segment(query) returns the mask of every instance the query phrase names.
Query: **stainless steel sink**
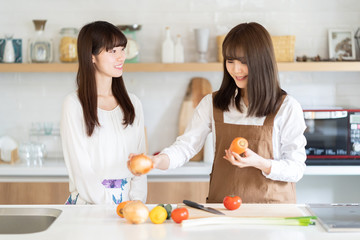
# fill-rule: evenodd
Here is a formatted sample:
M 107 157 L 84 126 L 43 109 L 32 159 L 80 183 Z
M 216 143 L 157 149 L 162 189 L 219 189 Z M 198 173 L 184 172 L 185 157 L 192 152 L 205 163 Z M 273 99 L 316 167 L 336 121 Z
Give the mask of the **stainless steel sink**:
M 58 209 L 48 208 L 0 208 L 0 234 L 19 234 L 34 233 L 44 231 L 58 218 L 62 211 Z

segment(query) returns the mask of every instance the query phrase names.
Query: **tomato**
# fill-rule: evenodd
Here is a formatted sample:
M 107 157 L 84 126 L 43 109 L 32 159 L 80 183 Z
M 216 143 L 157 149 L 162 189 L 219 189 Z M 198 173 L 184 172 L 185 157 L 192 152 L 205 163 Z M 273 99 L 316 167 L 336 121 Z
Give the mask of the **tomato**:
M 180 223 L 184 220 L 188 219 L 189 215 L 189 213 L 187 209 L 188 208 L 177 208 L 173 210 L 171 214 L 171 218 L 172 218 L 174 222 L 179 223 Z
M 223 203 L 226 209 L 231 210 L 235 210 L 239 208 L 242 203 L 242 199 L 238 196 L 227 196 L 223 199 Z
M 130 203 L 132 201 L 126 201 L 119 203 L 117 206 L 116 212 L 118 215 L 119 216 L 123 218 L 124 218 L 123 212 L 123 208 L 124 208 L 126 204 Z
M 246 149 L 248 146 L 248 141 L 244 138 L 240 137 L 236 137 L 232 142 L 230 146 L 230 151 L 235 152 L 240 155 L 240 154 L 244 153 Z

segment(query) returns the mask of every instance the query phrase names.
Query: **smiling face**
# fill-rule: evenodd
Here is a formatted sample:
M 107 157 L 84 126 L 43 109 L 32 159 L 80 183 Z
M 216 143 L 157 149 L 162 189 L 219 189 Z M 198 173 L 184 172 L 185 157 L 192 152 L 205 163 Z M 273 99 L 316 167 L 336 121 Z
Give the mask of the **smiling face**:
M 95 71 L 97 76 L 108 77 L 112 78 L 113 77 L 118 77 L 122 76 L 123 72 L 123 65 L 125 61 L 126 57 L 125 51 L 125 47 L 118 46 L 108 50 L 104 49 L 97 55 L 92 55 L 92 59 L 95 67 Z
M 248 67 L 244 58 L 240 58 L 236 59 L 226 59 L 226 68 L 228 72 L 235 82 L 235 83 L 237 87 L 242 89 L 246 89 L 248 82 Z

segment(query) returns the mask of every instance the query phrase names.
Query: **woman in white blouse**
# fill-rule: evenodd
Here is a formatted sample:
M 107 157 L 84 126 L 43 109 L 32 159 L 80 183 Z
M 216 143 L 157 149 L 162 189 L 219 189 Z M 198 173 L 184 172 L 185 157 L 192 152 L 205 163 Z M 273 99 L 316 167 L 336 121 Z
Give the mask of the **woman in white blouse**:
M 147 191 L 147 181 L 146 176 L 135 176 L 131 174 L 126 165 L 127 157 L 130 153 L 145 153 L 145 145 L 144 122 L 141 102 L 136 96 L 127 92 L 122 76 L 125 59 L 125 49 L 127 40 L 123 33 L 115 26 L 107 22 L 97 21 L 84 26 L 78 34 L 78 51 L 79 67 L 77 75 L 77 91 L 66 96 L 63 104 L 61 124 L 61 133 L 64 156 L 69 176 L 69 186 L 70 196 L 65 204 L 116 204 L 129 200 L 137 200 L 146 201 Z
M 245 203 L 296 203 L 295 183 L 302 178 L 305 168 L 306 155 L 305 150 L 306 140 L 303 134 L 306 128 L 301 107 L 299 103 L 279 87 L 277 65 L 275 60 L 271 37 L 264 27 L 256 23 L 244 23 L 236 26 L 228 33 L 223 43 L 224 73 L 222 84 L 218 91 L 204 97 L 195 110 L 193 117 L 184 134 L 177 138 L 176 142 L 153 158 L 155 167 L 161 169 L 171 169 L 181 166 L 191 159 L 202 147 L 209 133 L 213 135 L 215 150 L 215 154 L 213 166 L 210 176 L 210 184 L 207 202 L 222 202 L 225 195 L 239 195 Z M 232 141 L 235 137 L 243 137 L 248 140 L 249 146 L 244 157 L 228 150 Z

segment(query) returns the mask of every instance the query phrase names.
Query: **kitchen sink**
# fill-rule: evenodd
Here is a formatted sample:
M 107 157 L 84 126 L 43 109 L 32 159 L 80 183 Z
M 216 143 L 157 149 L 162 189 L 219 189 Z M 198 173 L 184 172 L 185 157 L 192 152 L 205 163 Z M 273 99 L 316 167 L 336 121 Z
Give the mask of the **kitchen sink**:
M 44 231 L 58 218 L 62 211 L 58 209 L 48 208 L 0 208 L 0 234 L 19 234 L 34 233 Z

